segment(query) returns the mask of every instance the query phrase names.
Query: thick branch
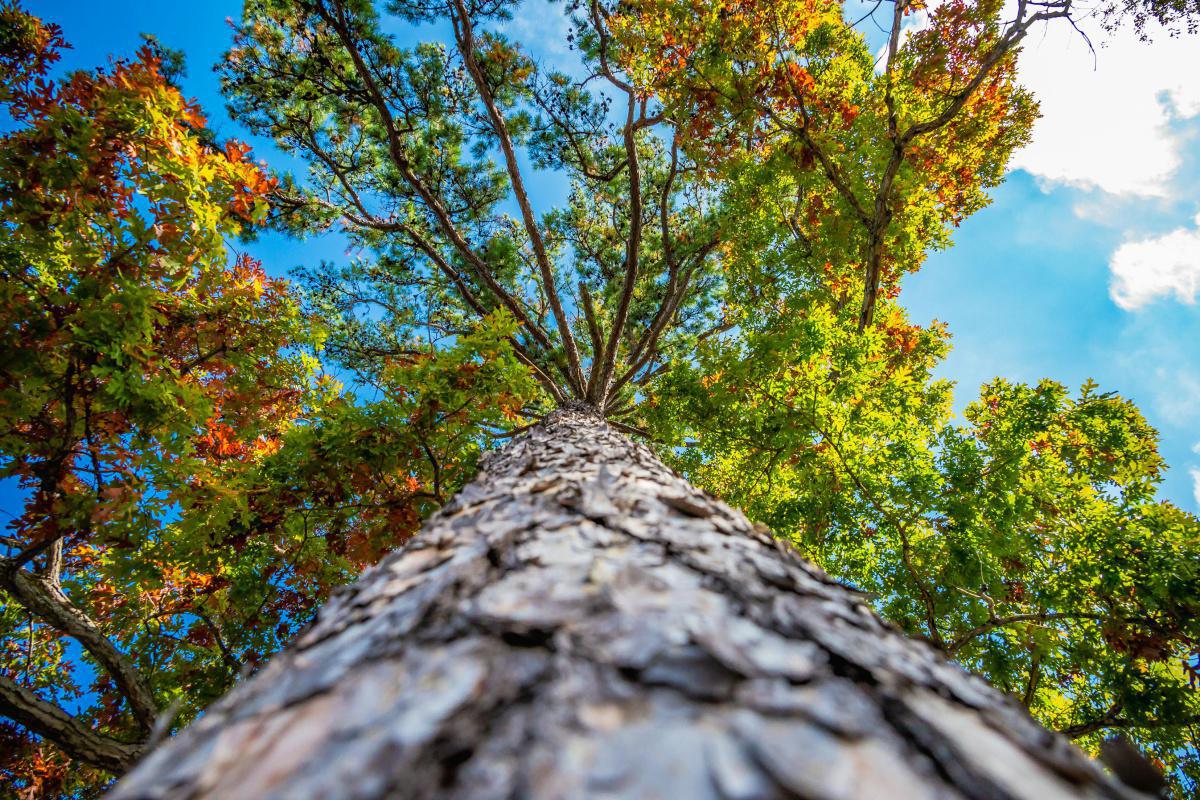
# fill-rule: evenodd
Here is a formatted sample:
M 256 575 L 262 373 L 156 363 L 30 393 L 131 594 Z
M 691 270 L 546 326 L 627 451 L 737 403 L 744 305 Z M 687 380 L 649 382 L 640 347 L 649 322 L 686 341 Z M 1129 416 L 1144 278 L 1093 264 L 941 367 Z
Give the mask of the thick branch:
M 1151 730 L 1165 728 L 1200 725 L 1200 714 L 1174 719 L 1134 720 L 1119 716 L 1124 709 L 1124 701 L 1119 699 L 1097 718 L 1062 729 L 1060 733 L 1070 738 L 1077 738 L 1103 730 L 1119 730 L 1130 729 Z
M 663 299 L 650 325 L 641 335 L 629 353 L 629 361 L 636 363 L 643 350 L 653 350 L 658 336 L 673 310 L 679 275 L 679 267 L 675 252 L 669 224 L 671 194 L 674 182 L 678 174 L 678 136 L 672 142 L 670 168 L 661 193 L 659 210 L 660 233 L 662 240 L 663 254 L 668 270 L 668 277 Z
M 898 133 L 898 116 L 895 105 L 893 78 L 893 68 L 898 49 L 902 21 L 907 5 L 903 0 L 897 0 L 894 5 L 893 19 L 884 71 L 884 97 L 887 114 L 888 139 L 892 142 L 892 152 L 875 196 L 872 218 L 867 225 L 868 235 L 867 254 L 864 265 L 864 294 L 859 319 L 859 331 L 864 330 L 873 320 L 881 280 L 884 244 L 885 237 L 891 221 L 891 199 L 894 183 L 905 155 L 904 144 Z
M 605 349 L 603 333 L 597 318 L 594 302 L 586 283 L 582 280 L 579 284 L 580 301 L 583 308 L 592 348 L 593 358 L 585 390 L 585 398 L 594 396 L 596 382 L 600 373 L 597 367 L 598 363 L 603 360 Z
M 151 730 L 158 713 L 152 693 L 133 665 L 83 612 L 76 608 L 62 592 L 39 576 L 15 566 L 9 559 L 0 561 L 0 587 L 7 591 L 24 607 L 36 617 L 60 631 L 76 639 L 111 676 L 118 688 L 129 702 L 131 710 L 140 727 L 145 731 Z
M 32 691 L 16 683 L 6 676 L 0 674 L 0 712 L 40 736 L 53 742 L 72 758 L 115 773 L 124 772 L 140 755 L 143 746 L 118 741 L 95 732 L 58 707 L 37 697 Z
M 647 328 L 631 350 L 629 357 L 630 367 L 609 388 L 606 404 L 616 399 L 621 389 L 656 355 L 658 341 L 667 324 L 672 318 L 686 294 L 692 275 L 718 243 L 717 239 L 712 240 L 700 248 L 690 268 L 685 270 L 680 281 L 680 268 L 674 248 L 669 225 L 671 191 L 679 170 L 678 161 L 678 139 L 672 142 L 670 169 L 660 198 L 659 219 L 665 260 L 668 266 L 668 278 L 663 300 Z
M 414 245 L 429 257 L 455 285 L 459 293 L 473 310 L 482 317 L 488 311 L 473 294 L 463 279 L 449 262 L 445 260 L 435 248 L 416 232 L 406 227 L 405 231 Z M 539 367 L 521 343 L 511 336 L 507 338 L 517 358 L 530 369 L 536 379 L 559 404 L 565 402 L 566 398 L 557 383 Z
M 893 149 L 876 193 L 873 214 L 866 223 L 869 237 L 864 272 L 864 295 L 859 320 L 859 331 L 863 330 L 872 323 L 881 281 L 884 239 L 891 220 L 891 205 L 894 182 L 906 155 L 906 147 L 918 137 L 941 128 L 953 120 L 997 66 L 1026 36 L 1030 27 L 1038 22 L 1069 16 L 1070 0 L 1048 6 L 1054 9 L 1043 11 L 1026 18 L 1027 0 L 1020 0 L 1016 18 L 1001 37 L 983 57 L 976 72 L 963 89 L 952 95 L 949 103 L 934 117 L 912 125 L 900 134 L 893 100 L 891 68 L 898 48 L 900 19 L 906 4 L 896 3 L 885 74 L 885 101 L 888 112 L 888 130 Z
M 1065 728 L 1059 732 L 1072 739 L 1103 730 L 1118 730 L 1132 729 L 1151 730 L 1164 728 L 1200 725 L 1200 715 L 1194 715 L 1180 719 L 1172 720 L 1132 720 L 1123 717 L 1106 715 L 1099 718 Z
M 615 315 L 611 323 L 603 359 L 599 365 L 593 365 L 593 370 L 600 368 L 600 375 L 594 384 L 594 395 L 587 399 L 602 408 L 607 399 L 618 354 L 620 341 L 627 319 L 638 275 L 643 225 L 642 213 L 641 170 L 636 147 L 635 115 L 636 97 L 630 92 L 628 102 L 626 123 L 624 129 L 624 142 L 628 164 L 630 188 L 629 193 L 629 205 L 630 229 L 626 245 L 623 286 Z
M 1023 40 L 1032 26 L 1039 22 L 1068 17 L 1070 12 L 1070 0 L 1050 6 L 1057 10 L 1040 12 L 1024 19 L 1027 2 L 1020 2 L 1017 17 L 1002 37 L 988 52 L 981 61 L 978 71 L 961 91 L 953 95 L 951 101 L 937 116 L 909 127 L 901 136 L 899 142 L 903 147 L 919 136 L 938 129 L 949 123 L 975 93 L 997 65 Z

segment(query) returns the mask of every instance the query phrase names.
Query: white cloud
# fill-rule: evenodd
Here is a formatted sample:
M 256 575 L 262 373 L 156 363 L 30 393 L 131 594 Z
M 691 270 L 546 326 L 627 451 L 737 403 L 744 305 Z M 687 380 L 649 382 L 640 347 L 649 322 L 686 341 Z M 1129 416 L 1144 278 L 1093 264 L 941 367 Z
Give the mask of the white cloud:
M 562 4 L 538 0 L 534 2 L 522 3 L 510 20 L 500 26 L 504 33 L 523 45 L 536 60 L 575 77 L 581 77 L 582 70 L 577 52 L 571 50 L 569 38 L 572 31 L 571 22 Z
M 1168 197 L 1171 177 L 1181 163 L 1180 150 L 1183 143 L 1170 129 L 1171 120 L 1200 116 L 1200 43 L 1194 35 L 1171 38 L 1164 33 L 1156 34 L 1152 45 L 1138 41 L 1131 29 L 1105 35 L 1095 20 L 1085 19 L 1079 24 L 1097 46 L 1094 57 L 1080 33 L 1057 20 L 1028 36 L 1020 60 L 1020 78 L 1041 102 L 1043 117 L 1037 122 L 1030 145 L 1015 154 L 1011 167 L 1025 170 L 1051 184 L 1064 184 L 1121 194 Z
M 1125 243 L 1114 252 L 1110 260 L 1111 279 L 1110 294 L 1117 305 L 1126 310 L 1137 309 L 1162 296 L 1173 295 L 1179 302 L 1194 304 L 1200 288 L 1200 215 L 1197 215 L 1195 228 L 1179 228 L 1164 235 Z
M 1037 121 L 1030 144 L 1015 154 L 1009 167 L 1028 171 L 1049 186 L 1056 184 L 1098 189 L 1117 195 L 1169 197 L 1171 178 L 1180 165 L 1182 140 L 1171 131 L 1171 122 L 1200 116 L 1200 37 L 1183 35 L 1173 38 L 1150 22 L 1147 26 L 1154 43 L 1141 42 L 1129 24 L 1114 33 L 1104 32 L 1095 16 L 1075 20 L 1078 30 L 1060 19 L 1031 30 L 1022 47 L 1019 63 L 1020 83 L 1031 90 L 1041 105 L 1042 117 Z M 904 20 L 901 41 L 929 24 L 929 11 L 920 11 Z M 876 54 L 880 68 L 886 49 L 885 43 Z M 1004 14 L 1011 17 L 1016 5 L 1010 2 Z M 930 10 L 941 4 L 939 0 L 930 0 Z M 1095 47 L 1094 53 L 1081 31 Z
M 1179 426 L 1193 424 L 1200 416 L 1200 375 L 1186 367 L 1178 367 L 1173 369 L 1159 368 L 1154 370 L 1155 388 L 1152 401 L 1157 414 L 1167 423 Z

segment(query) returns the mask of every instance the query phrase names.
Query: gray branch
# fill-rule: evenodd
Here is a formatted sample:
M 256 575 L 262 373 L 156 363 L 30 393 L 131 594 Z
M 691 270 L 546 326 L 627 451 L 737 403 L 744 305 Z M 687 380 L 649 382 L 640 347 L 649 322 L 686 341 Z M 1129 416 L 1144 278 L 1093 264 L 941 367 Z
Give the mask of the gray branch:
M 55 743 L 70 757 L 113 772 L 119 773 L 128 768 L 141 752 L 141 745 L 121 742 L 97 733 L 57 706 L 41 699 L 29 689 L 0 674 L 0 714 L 21 724 L 38 735 Z
M 111 677 L 119 690 L 128 701 L 134 717 L 143 731 L 148 732 L 152 729 L 158 713 L 153 695 L 137 668 L 113 643 L 88 616 L 70 602 L 60 588 L 43 577 L 21 568 L 9 560 L 0 559 L 0 588 L 6 591 L 22 606 L 40 620 L 78 641 Z

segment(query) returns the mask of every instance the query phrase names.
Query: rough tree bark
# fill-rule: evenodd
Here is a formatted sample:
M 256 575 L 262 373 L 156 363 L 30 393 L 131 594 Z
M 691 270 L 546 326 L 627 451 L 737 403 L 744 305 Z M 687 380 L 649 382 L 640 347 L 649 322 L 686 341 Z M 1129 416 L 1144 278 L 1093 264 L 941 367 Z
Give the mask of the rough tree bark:
M 430 521 L 419 536 L 328 602 L 313 625 L 259 674 L 236 689 L 192 726 L 150 755 L 115 788 L 114 798 L 583 798 L 1125 798 L 1144 797 L 1117 783 L 1064 739 L 1038 726 L 1020 705 L 934 651 L 881 622 L 854 593 L 836 583 L 736 511 L 705 495 L 583 408 L 562 409 L 485 461 L 481 475 Z

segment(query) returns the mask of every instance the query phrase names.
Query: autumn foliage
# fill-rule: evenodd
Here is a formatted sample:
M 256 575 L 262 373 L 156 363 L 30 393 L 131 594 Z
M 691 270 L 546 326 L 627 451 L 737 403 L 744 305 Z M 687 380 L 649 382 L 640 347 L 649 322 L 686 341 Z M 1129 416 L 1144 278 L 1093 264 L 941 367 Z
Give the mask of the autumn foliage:
M 872 321 L 878 296 L 896 292 L 900 277 L 919 268 L 928 249 L 947 245 L 951 228 L 988 203 L 986 190 L 1000 182 L 1010 153 L 1027 139 L 1037 111 L 1033 100 L 1015 81 L 1016 49 L 1025 24 L 1002 25 L 999 3 L 956 0 L 938 5 L 924 25 L 905 30 L 914 14 L 926 14 L 922 3 L 896 2 L 891 15 L 893 35 L 881 55 L 871 52 L 863 35 L 844 17 L 842 3 L 823 0 L 689 2 L 639 0 L 621 5 L 610 19 L 617 54 L 637 85 L 686 122 L 677 130 L 682 144 L 708 169 L 728 174 L 735 170 L 760 193 L 764 183 L 792 204 L 788 214 L 796 237 L 830 247 L 821 258 L 837 272 L 831 278 L 854 281 L 861 299 L 860 328 Z
M 327 328 L 300 308 L 294 289 L 246 253 L 230 254 L 230 243 L 263 223 L 277 182 L 239 141 L 217 142 L 205 130 L 204 114 L 165 79 L 157 51 L 149 47 L 104 69 L 53 79 L 50 72 L 65 44 L 58 29 L 10 5 L 0 11 L 4 74 L 0 97 L 14 124 L 0 143 L 1 213 L 0 472 L 25 505 L 7 522 L 0 571 L 0 709 L 13 720 L 0 723 L 0 772 L 14 792 L 27 797 L 92 794 L 139 751 L 154 728 L 178 727 L 292 637 L 329 592 L 398 544 L 468 476 L 483 441 L 477 425 L 517 421 L 530 390 L 505 344 L 512 326 L 499 314 L 453 345 L 389 360 L 375 375 L 391 389 L 370 403 L 358 402 L 333 379 L 318 375 L 314 357 Z
M 92 796 L 142 752 L 155 728 L 175 730 L 286 644 L 334 589 L 405 540 L 472 475 L 481 455 L 558 405 L 583 402 L 654 446 L 691 481 L 739 505 L 836 576 L 862 588 L 885 616 L 1011 692 L 1044 722 L 1094 749 L 1104 735 L 1122 730 L 1169 769 L 1179 788 L 1197 779 L 1200 522 L 1155 495 L 1163 470 L 1153 429 L 1131 403 L 1088 382 L 1076 393 L 1051 380 L 1026 385 L 995 379 L 956 419 L 952 386 L 936 375 L 951 343 L 945 324 L 912 318 L 902 304 L 901 281 L 988 201 L 1014 150 L 1028 140 L 1037 104 L 1015 79 L 1020 41 L 1040 23 L 1067 24 L 1067 0 L 1008 7 L 996 0 L 901 1 L 878 6 L 882 46 L 835 0 L 566 0 L 580 75 L 550 68 L 507 34 L 508 0 L 447 0 L 377 4 L 364 0 L 248 0 L 218 71 L 235 121 L 303 164 L 303 175 L 275 175 L 239 141 L 218 142 L 197 105 L 180 94 L 154 46 L 97 70 L 59 75 L 60 30 L 7 2 L 0 6 L 0 101 L 10 117 L 0 143 L 0 475 L 24 502 L 5 524 L 0 579 L 0 772 L 17 796 Z M 343 264 L 306 265 L 288 281 L 241 249 L 249 235 L 269 227 L 296 237 L 334 232 L 349 244 Z M 545 209 L 528 165 L 564 178 L 563 202 Z M 402 48 L 392 24 L 446 38 Z
M 196 563 L 172 536 L 181 496 L 219 478 L 222 459 L 250 459 L 278 447 L 283 428 L 297 413 L 310 366 L 286 351 L 304 338 L 304 322 L 284 283 L 269 278 L 249 255 L 228 262 L 226 242 L 263 217 L 273 182 L 237 142 L 215 150 L 200 134 L 205 122 L 200 110 L 166 82 L 151 48 L 101 70 L 52 79 L 49 72 L 64 44 L 59 30 L 9 5 L 0 10 L 3 70 L 0 98 L 13 123 L 0 144 L 0 206 L 3 210 L 0 299 L 0 470 L 26 500 L 6 525 L 0 665 L 19 685 L 74 708 L 99 735 L 134 743 L 155 723 L 147 698 L 161 690 L 164 675 L 198 669 L 205 657 L 190 650 L 200 637 L 202 609 L 215 606 L 229 580 L 217 563 Z M 5 722 L 4 769 L 29 796 L 50 796 L 95 782 L 47 742 Z M 131 705 L 109 671 L 114 656 L 100 639 L 109 637 L 141 673 L 143 702 Z M 70 641 L 57 614 L 83 619 L 96 638 Z M 35 575 L 37 598 L 15 585 L 16 572 Z M 54 612 L 45 615 L 39 601 L 47 596 Z

